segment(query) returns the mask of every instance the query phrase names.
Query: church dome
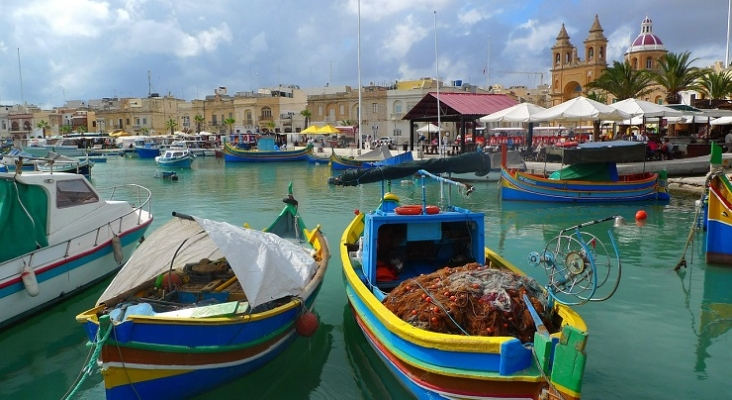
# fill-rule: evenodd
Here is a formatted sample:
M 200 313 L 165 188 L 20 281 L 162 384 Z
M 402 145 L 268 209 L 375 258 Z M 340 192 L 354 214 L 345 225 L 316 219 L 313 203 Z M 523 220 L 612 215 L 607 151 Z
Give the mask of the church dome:
M 641 24 L 641 31 L 626 52 L 626 54 L 634 53 L 634 52 L 666 50 L 661 40 L 652 31 L 652 22 L 647 15 Z

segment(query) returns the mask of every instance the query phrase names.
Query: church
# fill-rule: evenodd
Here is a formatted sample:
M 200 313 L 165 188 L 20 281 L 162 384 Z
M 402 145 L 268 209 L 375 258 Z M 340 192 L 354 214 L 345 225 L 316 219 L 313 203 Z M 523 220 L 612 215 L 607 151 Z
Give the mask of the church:
M 597 14 L 584 42 L 582 58 L 578 53 L 578 48 L 570 43 L 570 38 L 563 24 L 552 48 L 552 66 L 551 70 L 552 82 L 550 95 L 551 101 L 550 106 L 554 106 L 581 95 L 588 95 L 586 85 L 598 78 L 608 66 L 606 55 L 608 41 L 604 34 Z M 658 70 L 658 62 L 667 52 L 661 40 L 653 33 L 651 20 L 646 16 L 641 23 L 640 33 L 625 52 L 624 59 L 635 69 Z M 641 99 L 663 105 L 666 90 L 660 87 Z M 612 103 L 615 99 L 608 95 L 608 103 Z

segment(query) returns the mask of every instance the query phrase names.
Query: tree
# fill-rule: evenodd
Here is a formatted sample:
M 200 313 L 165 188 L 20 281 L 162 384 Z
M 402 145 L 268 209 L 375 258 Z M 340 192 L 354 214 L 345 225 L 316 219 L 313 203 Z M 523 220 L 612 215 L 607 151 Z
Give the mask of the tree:
M 44 120 L 41 120 L 41 121 L 37 123 L 37 127 L 41 129 L 42 129 L 42 133 L 44 138 L 46 137 L 46 129 L 50 127 L 49 123 Z
M 71 133 L 72 129 L 70 125 L 64 125 L 60 127 L 60 131 L 62 135 L 66 135 L 70 133 Z
M 271 120 L 266 123 L 266 127 L 267 127 L 270 133 L 275 133 L 276 123 L 272 120 Z
M 721 71 L 717 72 L 709 71 L 699 79 L 697 83 L 699 87 L 699 91 L 704 94 L 707 99 L 711 100 L 724 99 L 732 95 L 732 75 L 727 71 Z
M 305 127 L 306 129 L 309 125 L 310 119 L 312 115 L 312 112 L 308 109 L 307 108 L 303 110 L 299 113 L 305 118 Z
M 223 121 L 229 128 L 229 134 L 233 134 L 233 125 L 234 125 L 236 121 L 234 118 L 230 117 Z
M 177 122 L 171 118 L 167 121 L 166 122 L 166 129 L 170 129 L 170 134 L 173 135 L 174 135 L 174 131 L 176 126 L 177 126 Z
M 627 60 L 623 62 L 614 61 L 613 66 L 606 68 L 596 80 L 586 84 L 586 88 L 602 90 L 610 94 L 619 100 L 624 100 L 630 98 L 639 98 L 645 96 L 653 91 L 652 85 L 653 81 L 651 76 L 647 70 L 634 70 Z
M 199 133 L 200 135 L 201 129 L 201 125 L 205 120 L 205 118 L 199 114 L 194 117 L 194 121 L 196 122 L 197 126 L 197 133 Z
M 652 78 L 656 83 L 665 88 L 667 92 L 665 100 L 669 104 L 679 104 L 681 99 L 680 92 L 687 90 L 695 90 L 700 91 L 698 81 L 701 77 L 707 73 L 708 70 L 690 66 L 696 59 L 689 60 L 690 54 L 688 51 L 680 54 L 672 53 L 666 53 L 659 61 L 659 70 L 650 72 Z
M 86 126 L 84 125 L 80 125 L 76 127 L 76 132 L 80 134 L 86 133 L 88 130 Z

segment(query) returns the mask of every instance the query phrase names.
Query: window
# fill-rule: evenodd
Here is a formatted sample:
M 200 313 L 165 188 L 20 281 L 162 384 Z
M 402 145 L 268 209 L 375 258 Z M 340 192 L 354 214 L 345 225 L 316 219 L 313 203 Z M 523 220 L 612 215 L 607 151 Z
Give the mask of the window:
M 96 194 L 83 179 L 71 180 L 57 181 L 56 186 L 56 204 L 57 208 L 64 208 L 99 202 L 99 198 Z
M 560 54 L 558 52 L 555 56 L 555 64 L 558 65 L 560 64 L 561 58 Z
M 402 113 L 402 103 L 399 101 L 395 101 L 393 107 L 394 112 L 395 114 L 399 114 Z
M 142 123 L 143 125 L 147 125 L 147 119 L 145 118 L 143 118 Z
M 653 67 L 652 57 L 648 57 L 646 61 L 646 69 L 652 69 Z
M 378 103 L 372 103 L 372 113 L 378 113 Z
M 217 124 L 217 116 L 214 114 L 212 114 L 212 125 L 216 126 Z
M 263 107 L 265 108 L 262 108 L 262 117 L 265 118 L 271 118 L 272 116 L 272 112 L 271 108 L 267 107 Z
M 320 105 L 318 107 L 318 114 L 319 116 L 323 116 L 323 107 L 324 106 Z
M 396 129 L 393 130 L 393 136 L 401 136 L 402 132 L 401 129 L 396 128 Z
M 126 125 L 130 125 L 130 120 L 128 117 L 126 120 Z
M 339 108 L 339 111 L 340 115 L 344 115 L 345 113 L 345 105 L 341 104 Z
M 594 48 L 590 47 L 588 51 L 588 59 L 591 60 L 594 58 Z
M 331 118 L 335 118 L 335 108 L 333 108 L 329 109 L 328 117 L 329 116 Z

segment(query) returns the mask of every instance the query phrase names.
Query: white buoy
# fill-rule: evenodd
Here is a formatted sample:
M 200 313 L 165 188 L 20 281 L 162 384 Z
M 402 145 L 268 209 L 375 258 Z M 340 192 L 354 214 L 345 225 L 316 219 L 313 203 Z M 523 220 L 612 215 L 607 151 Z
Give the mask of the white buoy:
M 115 260 L 118 264 L 121 264 L 124 258 L 123 255 L 123 251 L 121 243 L 121 240 L 118 235 L 115 234 L 112 239 L 111 241 L 113 249 L 113 252 Z
M 21 275 L 23 283 L 28 293 L 31 297 L 36 297 L 39 293 L 39 288 L 37 280 L 35 273 L 33 269 L 30 265 L 25 265 L 22 271 Z

